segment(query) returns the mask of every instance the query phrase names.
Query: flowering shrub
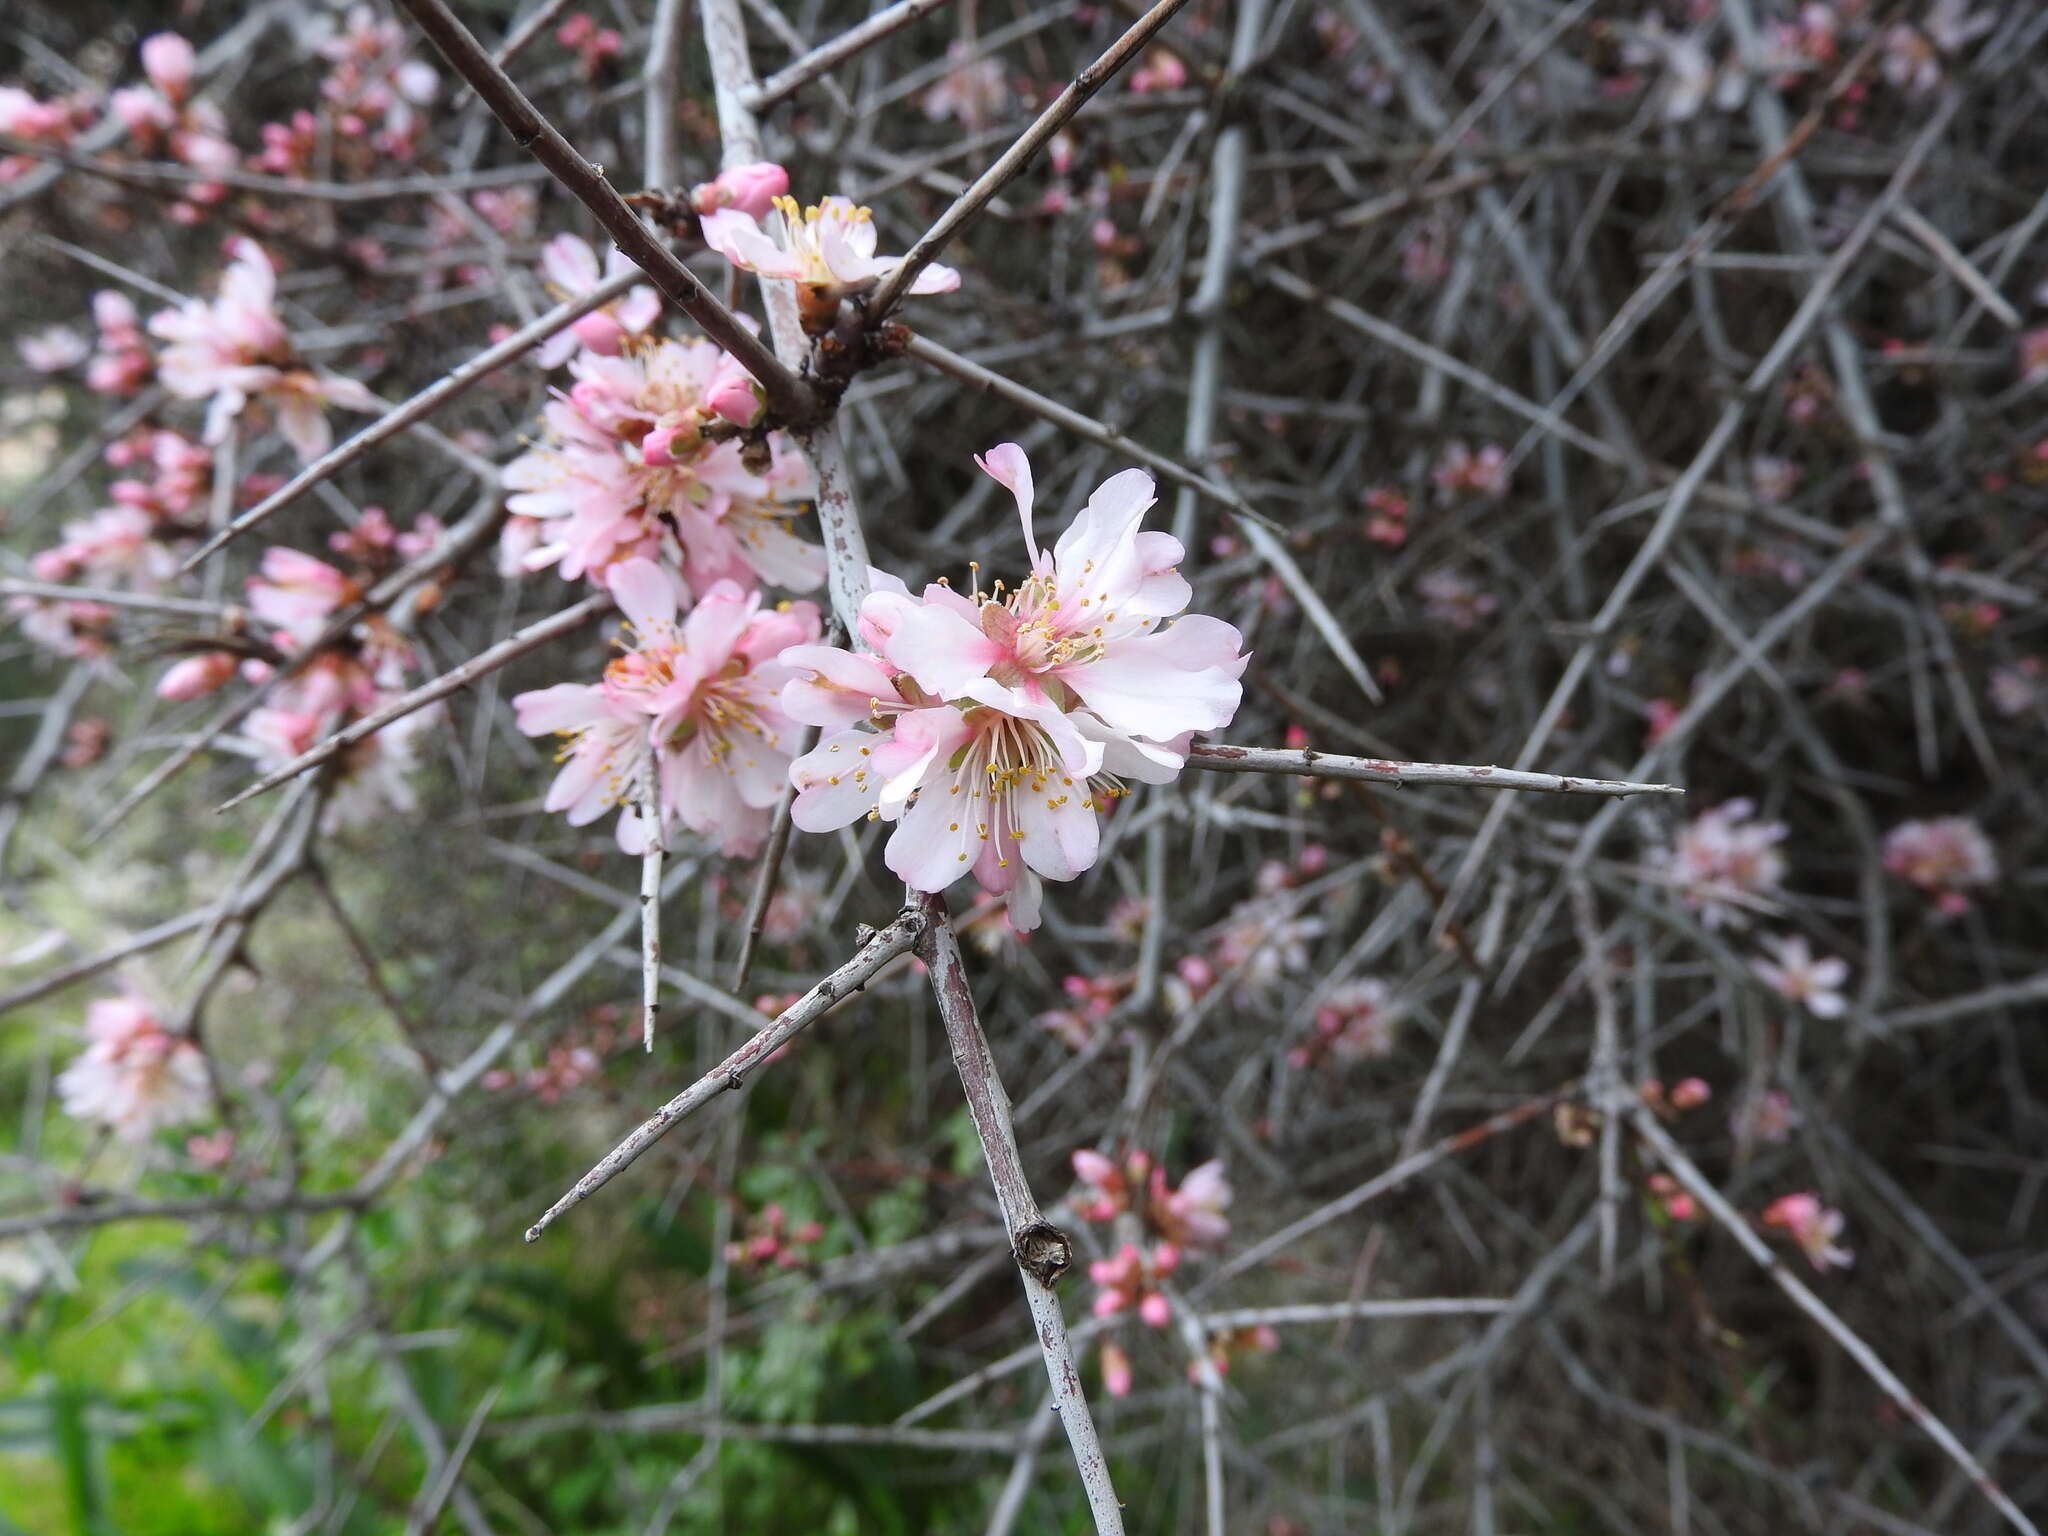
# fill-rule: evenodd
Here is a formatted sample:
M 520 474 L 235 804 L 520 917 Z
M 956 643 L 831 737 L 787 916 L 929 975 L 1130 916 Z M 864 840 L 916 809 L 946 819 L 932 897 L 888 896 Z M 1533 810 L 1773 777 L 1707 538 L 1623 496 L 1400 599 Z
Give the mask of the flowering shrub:
M 2042 956 L 2040 530 L 2047 492 L 2048 252 L 2027 198 L 2040 147 L 2037 8 L 1946 0 L 1514 9 L 1468 4 L 995 8 L 192 0 L 141 26 L 119 6 L 25 6 L 0 31 L 0 383 L 0 741 L 0 1300 L 6 1518 L 32 1530 L 1496 1530 L 2026 1529 L 2042 1489 L 2009 1382 L 2028 1378 Z

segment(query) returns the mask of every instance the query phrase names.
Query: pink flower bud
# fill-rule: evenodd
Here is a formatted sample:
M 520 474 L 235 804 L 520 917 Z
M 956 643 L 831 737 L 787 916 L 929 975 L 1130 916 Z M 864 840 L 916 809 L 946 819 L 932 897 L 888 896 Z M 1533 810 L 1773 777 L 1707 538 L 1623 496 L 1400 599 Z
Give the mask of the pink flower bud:
M 788 193 L 789 178 L 785 168 L 771 162 L 757 162 L 730 168 L 712 181 L 694 188 L 691 195 L 692 207 L 700 214 L 710 214 L 724 208 L 733 208 L 757 220 L 766 216 L 772 207 L 774 199 Z
M 688 422 L 657 426 L 648 432 L 642 440 L 641 450 L 643 462 L 651 467 L 669 467 L 684 462 L 701 444 L 701 437 L 696 425 Z
M 569 329 L 583 346 L 593 353 L 605 356 L 616 356 L 620 351 L 625 332 L 616 319 L 603 309 L 580 317 Z
M 195 66 L 194 48 L 190 42 L 176 33 L 160 32 L 144 40 L 140 48 L 141 62 L 145 73 L 163 94 L 174 102 L 183 100 L 190 89 Z
M 1130 1359 L 1121 1347 L 1106 1341 L 1100 1348 L 1100 1365 L 1105 1388 L 1112 1397 L 1127 1397 L 1132 1390 L 1133 1374 Z
M 739 427 L 752 427 L 760 421 L 766 409 L 758 387 L 750 377 L 732 377 L 713 385 L 705 396 L 704 405 L 718 416 Z
M 184 701 L 209 695 L 229 681 L 237 671 L 237 659 L 231 652 L 213 651 L 186 658 L 168 669 L 157 685 L 158 696 L 168 700 Z
M 1149 1327 L 1164 1328 L 1171 1319 L 1171 1308 L 1167 1299 L 1162 1293 L 1152 1292 L 1146 1295 L 1139 1305 L 1139 1316 Z
M 1077 1176 L 1087 1183 L 1102 1188 L 1108 1188 L 1118 1178 L 1114 1164 L 1097 1152 L 1083 1148 L 1072 1153 L 1072 1165 Z
M 1679 1110 L 1689 1110 L 1708 1102 L 1712 1096 L 1712 1089 L 1703 1079 L 1692 1077 L 1681 1081 L 1670 1091 L 1669 1100 L 1673 1107 Z

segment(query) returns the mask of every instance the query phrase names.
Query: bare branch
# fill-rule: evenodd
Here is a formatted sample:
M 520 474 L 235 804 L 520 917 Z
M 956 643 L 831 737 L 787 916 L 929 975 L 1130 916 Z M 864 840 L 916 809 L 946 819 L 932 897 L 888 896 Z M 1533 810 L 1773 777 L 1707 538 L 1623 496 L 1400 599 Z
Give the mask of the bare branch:
M 1310 750 L 1255 748 L 1202 743 L 1190 748 L 1186 766 L 1219 772 L 1280 774 L 1361 781 L 1394 785 L 1454 785 L 1471 788 L 1534 791 L 1554 794 L 1610 797 L 1642 794 L 1683 795 L 1685 789 L 1674 785 L 1547 774 L 1487 766 L 1415 763 L 1344 756 Z
M 853 958 L 826 977 L 706 1075 L 663 1106 L 589 1172 L 526 1231 L 526 1241 L 534 1241 L 562 1214 L 582 1202 L 631 1164 L 678 1123 L 722 1093 L 740 1088 L 744 1075 L 849 996 L 863 988 L 888 962 L 911 950 L 922 920 L 915 912 L 906 912 L 867 940 Z
M 956 1066 L 1009 1235 L 1051 1385 L 1054 1411 L 1060 1415 L 1099 1533 L 1122 1536 L 1121 1508 L 1080 1382 L 1055 1286 L 1072 1262 L 1072 1246 L 1067 1236 L 1044 1220 L 1025 1174 L 1010 1118 L 1009 1099 L 998 1076 L 942 896 L 922 896 L 917 905 L 925 920 L 916 947 L 928 970 Z
M 223 813 L 327 761 L 391 723 L 445 697 L 553 639 L 572 632 L 615 606 L 609 594 L 601 591 L 571 607 L 527 627 L 458 666 L 345 727 L 217 807 Z

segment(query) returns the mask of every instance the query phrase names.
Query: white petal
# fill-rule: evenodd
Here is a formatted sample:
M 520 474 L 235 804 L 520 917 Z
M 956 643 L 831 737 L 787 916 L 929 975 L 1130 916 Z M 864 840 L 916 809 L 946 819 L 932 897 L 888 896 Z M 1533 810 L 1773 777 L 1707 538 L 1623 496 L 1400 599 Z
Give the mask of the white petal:
M 790 765 L 789 779 L 799 792 L 792 806 L 792 823 L 808 832 L 829 832 L 853 823 L 873 808 L 882 784 L 882 775 L 871 766 L 873 747 L 883 739 L 871 730 L 845 730 L 822 740 L 816 748 Z
M 1033 524 L 1035 493 L 1033 473 L 1026 453 L 1018 444 L 1005 442 L 992 448 L 986 455 L 976 455 L 976 463 L 990 476 L 1010 490 L 1016 502 L 1024 534 L 1027 551 L 1035 565 L 1041 554 L 1036 543 Z
M 631 622 L 643 643 L 674 622 L 677 611 L 677 598 L 673 578 L 653 561 L 637 557 L 620 562 L 607 573 L 607 585 L 619 608 Z

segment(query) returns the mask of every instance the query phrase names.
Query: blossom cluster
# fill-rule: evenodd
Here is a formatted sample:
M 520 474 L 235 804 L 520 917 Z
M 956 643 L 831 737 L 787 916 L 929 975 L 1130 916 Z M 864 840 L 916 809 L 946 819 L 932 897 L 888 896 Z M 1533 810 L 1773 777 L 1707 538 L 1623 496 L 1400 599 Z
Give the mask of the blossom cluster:
M 1856 0 L 1806 0 L 1789 19 L 1773 23 L 1749 50 L 1724 35 L 1712 8 L 1693 8 L 1698 24 L 1681 34 L 1668 31 L 1654 11 L 1631 30 L 1621 60 L 1633 73 L 1615 78 L 1610 85 L 1617 91 L 1633 89 L 1652 71 L 1658 76 L 1659 110 L 1668 122 L 1688 121 L 1710 105 L 1723 113 L 1740 109 L 1753 91 L 1766 90 L 1792 97 L 1829 80 L 1880 28 L 1874 73 L 1849 83 L 1834 116 L 1837 127 L 1854 128 L 1873 88 L 1882 86 L 1909 100 L 1926 97 L 1940 85 L 1950 67 L 1995 25 L 1997 11 L 1975 8 L 1972 0 L 1927 0 L 1912 17 L 1880 22 L 1877 8 Z
M 1049 552 L 1038 546 L 1033 529 L 1034 480 L 1023 450 L 1004 443 L 978 461 L 1017 500 L 1032 571 L 1017 587 L 963 593 L 938 582 L 913 595 L 901 581 L 878 570 L 858 617 L 860 648 L 806 647 L 783 658 L 798 672 L 783 699 L 791 716 L 829 732 L 793 769 L 795 823 L 807 831 L 830 831 L 864 818 L 895 823 L 884 854 L 890 869 L 916 890 L 937 892 L 969 873 L 989 892 L 1007 898 L 1010 923 L 1022 933 L 1038 926 L 1042 879 L 1069 880 L 1095 862 L 1101 812 L 1127 789 L 1126 780 L 1167 783 L 1180 771 L 1192 734 L 1224 726 L 1236 711 L 1246 658 L 1236 629 L 1207 615 L 1180 615 L 1190 596 L 1176 539 L 1139 527 L 1154 498 L 1151 476 L 1129 469 L 1100 486 Z
M 1212 1160 L 1189 1170 L 1177 1188 L 1170 1186 L 1163 1167 L 1142 1151 L 1131 1151 L 1114 1160 L 1091 1149 L 1078 1149 L 1070 1161 L 1081 1184 L 1073 1199 L 1074 1212 L 1087 1222 L 1112 1224 L 1118 1241 L 1114 1253 L 1089 1265 L 1089 1276 L 1096 1289 L 1091 1311 L 1100 1319 L 1131 1313 L 1152 1330 L 1168 1326 L 1174 1307 L 1164 1285 L 1190 1255 L 1218 1252 L 1229 1237 L 1232 1191 L 1220 1161 Z M 1278 1346 L 1270 1328 L 1213 1335 L 1207 1341 L 1208 1364 L 1221 1373 L 1228 1370 L 1232 1353 Z M 1130 1355 L 1114 1337 L 1105 1336 L 1098 1355 L 1106 1388 L 1115 1396 L 1128 1395 L 1134 1381 Z M 1190 1363 L 1191 1376 L 1200 1371 L 1199 1363 Z

